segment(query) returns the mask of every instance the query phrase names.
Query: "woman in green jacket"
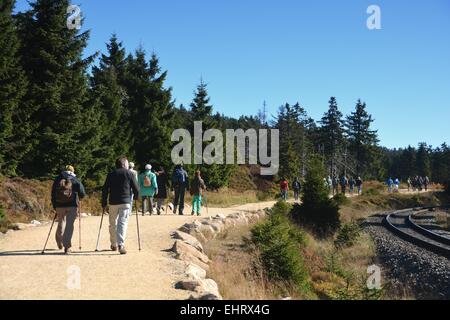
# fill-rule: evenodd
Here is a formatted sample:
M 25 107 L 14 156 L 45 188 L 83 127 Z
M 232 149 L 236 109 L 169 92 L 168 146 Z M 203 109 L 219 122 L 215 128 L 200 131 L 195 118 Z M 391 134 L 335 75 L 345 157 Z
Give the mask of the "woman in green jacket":
M 154 209 L 154 201 L 153 203 L 154 196 L 158 194 L 158 188 L 156 174 L 150 171 L 152 167 L 149 163 L 145 167 L 145 171 L 140 174 L 138 179 L 140 189 L 140 193 L 142 198 L 142 215 L 144 216 L 147 211 L 151 216 Z M 149 209 L 148 211 L 146 205 L 147 203 L 147 198 L 149 201 Z

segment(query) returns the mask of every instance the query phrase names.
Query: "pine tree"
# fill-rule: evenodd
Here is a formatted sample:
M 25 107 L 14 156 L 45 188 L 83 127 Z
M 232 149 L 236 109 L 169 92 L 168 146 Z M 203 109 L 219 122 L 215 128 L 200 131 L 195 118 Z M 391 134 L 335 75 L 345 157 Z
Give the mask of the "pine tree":
M 337 101 L 335 97 L 331 97 L 329 101 L 329 108 L 320 121 L 321 125 L 320 132 L 321 138 L 324 148 L 324 155 L 328 158 L 330 166 L 330 174 L 331 176 L 339 174 L 336 170 L 337 165 L 337 161 L 336 161 L 338 153 L 343 146 L 345 141 L 344 136 L 343 123 L 344 125 L 343 117 L 342 113 L 338 109 Z
M 30 82 L 26 97 L 31 114 L 30 125 L 36 125 L 32 136 L 33 150 L 27 155 L 26 160 L 21 165 L 22 171 L 29 176 L 50 176 L 57 173 L 63 166 L 69 163 L 74 164 L 79 175 L 83 176 L 96 160 L 92 155 L 93 150 L 98 147 L 99 141 L 97 132 L 98 122 L 98 113 L 94 106 L 90 104 L 86 69 L 93 60 L 94 56 L 83 59 L 82 55 L 89 36 L 89 31 L 78 34 L 78 30 L 71 30 L 67 28 L 66 23 L 67 16 L 66 11 L 69 4 L 68 0 L 37 0 L 31 3 L 31 10 L 18 17 L 23 44 L 21 51 L 24 69 Z
M 26 88 L 26 79 L 19 60 L 18 53 L 20 45 L 15 24 L 12 16 L 12 12 L 15 1 L 11 0 L 4 0 L 0 2 L 0 105 L 0 173 L 8 175 L 15 175 L 17 166 L 30 146 L 24 140 L 28 136 L 24 121 L 27 115 L 21 108 L 21 104 Z
M 429 149 L 426 143 L 422 141 L 419 145 L 417 152 L 416 164 L 417 166 L 417 171 L 420 176 L 424 177 L 426 176 L 431 177 L 431 167 Z
M 377 131 L 370 128 L 374 120 L 373 120 L 371 115 L 366 112 L 366 104 L 358 100 L 355 110 L 351 115 L 347 116 L 347 120 L 345 124 L 349 150 L 355 157 L 356 163 L 356 175 L 360 176 L 364 173 L 366 175 L 370 174 L 371 165 L 374 161 L 375 153 L 375 148 L 378 142 Z

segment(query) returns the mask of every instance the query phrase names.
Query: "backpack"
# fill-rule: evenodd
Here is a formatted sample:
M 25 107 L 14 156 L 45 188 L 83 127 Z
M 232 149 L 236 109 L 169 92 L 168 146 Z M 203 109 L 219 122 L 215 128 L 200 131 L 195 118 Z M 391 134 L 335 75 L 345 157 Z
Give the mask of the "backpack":
M 297 181 L 295 181 L 293 185 L 293 188 L 297 190 L 299 190 L 301 187 L 300 183 Z
M 58 186 L 57 185 L 56 196 L 56 203 L 62 205 L 67 205 L 73 202 L 74 199 L 73 195 L 73 184 L 71 179 L 61 179 Z
M 185 182 L 185 175 L 183 171 L 181 170 L 177 170 L 175 173 L 175 178 L 174 180 L 175 184 L 179 185 L 183 185 Z
M 150 177 L 146 175 L 144 175 L 143 183 L 144 187 L 151 187 L 152 185 Z

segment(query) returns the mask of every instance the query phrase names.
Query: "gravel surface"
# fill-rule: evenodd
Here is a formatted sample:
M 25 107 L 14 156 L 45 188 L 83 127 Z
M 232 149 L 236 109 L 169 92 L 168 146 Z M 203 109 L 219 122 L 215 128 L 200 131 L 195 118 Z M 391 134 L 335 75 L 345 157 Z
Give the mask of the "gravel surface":
M 372 236 L 377 247 L 377 254 L 382 266 L 383 276 L 387 278 L 388 288 L 390 293 L 402 295 L 411 295 L 418 299 L 450 299 L 450 259 L 435 254 L 425 249 L 423 249 L 399 238 L 384 227 L 382 223 L 385 215 L 380 214 L 368 218 L 363 228 Z

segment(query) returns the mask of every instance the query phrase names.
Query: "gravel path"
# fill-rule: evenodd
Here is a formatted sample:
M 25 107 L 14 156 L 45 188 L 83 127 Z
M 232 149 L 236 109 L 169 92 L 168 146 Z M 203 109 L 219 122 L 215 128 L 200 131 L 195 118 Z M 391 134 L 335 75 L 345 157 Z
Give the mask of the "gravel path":
M 94 252 L 101 217 L 87 217 L 82 219 L 82 235 L 83 247 L 82 252 L 78 252 L 78 222 L 76 222 L 73 240 L 74 254 L 67 256 L 62 254 L 56 247 L 53 229 L 46 256 L 40 254 L 49 229 L 49 224 L 11 233 L 0 238 L 0 299 L 164 299 L 188 299 L 190 292 L 174 289 L 174 283 L 182 279 L 185 270 L 183 261 L 173 259 L 171 253 L 167 252 L 174 242 L 170 234 L 185 223 L 197 219 L 190 216 L 170 215 L 139 217 L 142 251 L 138 251 L 135 215 L 131 217 L 128 230 L 127 243 L 128 254 L 123 256 L 106 250 L 109 246 L 108 221 L 104 221 L 99 249 L 103 252 Z M 209 208 L 209 216 L 221 213 L 225 215 L 244 210 L 257 210 L 272 206 L 275 202 L 264 202 L 226 208 Z M 75 274 L 80 271 L 80 288 L 76 288 Z
M 437 255 L 425 249 L 423 249 L 399 238 L 384 227 L 382 223 L 385 214 L 380 214 L 368 218 L 363 228 L 370 233 L 377 247 L 377 254 L 382 266 L 383 275 L 389 279 L 389 291 L 394 294 L 399 295 L 412 295 L 418 299 L 450 299 L 450 259 Z

